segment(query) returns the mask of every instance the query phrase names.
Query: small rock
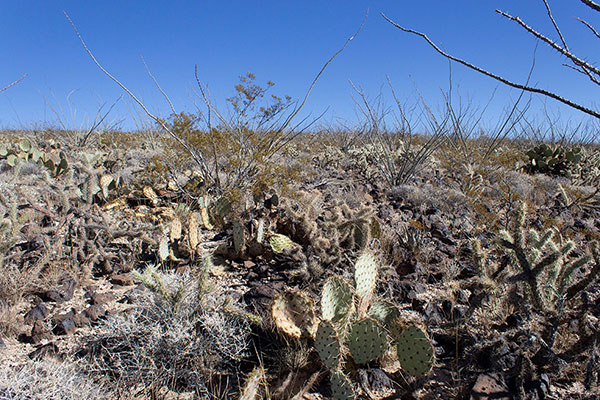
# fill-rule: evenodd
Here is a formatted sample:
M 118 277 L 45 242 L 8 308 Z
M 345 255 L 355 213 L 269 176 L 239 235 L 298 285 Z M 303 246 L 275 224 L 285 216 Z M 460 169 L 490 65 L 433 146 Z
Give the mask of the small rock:
M 6 346 L 1 336 L 0 337 L 0 349 L 6 348 Z
M 512 400 L 513 398 L 507 387 L 503 377 L 499 374 L 494 373 L 492 374 L 483 374 L 479 376 L 474 386 L 473 386 L 470 399 L 473 400 Z
M 31 331 L 30 338 L 32 344 L 38 344 L 45 340 L 52 340 L 52 335 L 46 327 L 41 320 L 37 320 L 34 324 Z
M 65 320 L 70 318 L 71 319 L 75 318 L 76 313 L 74 309 L 72 309 L 65 313 L 55 315 L 52 319 L 53 325 L 58 325 Z
M 95 305 L 93 305 L 87 308 L 84 312 L 87 318 L 92 321 L 95 321 L 106 314 L 106 310 L 104 306 L 99 304 Z
M 89 291 L 88 290 L 87 295 L 90 299 L 90 301 L 92 305 L 99 304 L 103 304 L 108 302 L 114 300 L 115 296 L 112 292 L 105 292 Z
M 85 312 L 81 312 L 76 315 L 73 319 L 73 321 L 78 328 L 91 325 L 90 321 L 86 315 Z
M 122 286 L 130 286 L 134 284 L 132 276 L 128 273 L 125 273 L 121 274 L 113 275 L 112 279 L 109 281 L 114 284 Z
M 69 335 L 73 334 L 76 330 L 76 327 L 73 318 L 68 318 L 64 320 L 63 320 L 54 330 L 57 335 Z
M 36 321 L 45 319 L 48 316 L 49 312 L 48 308 L 42 302 L 34 307 L 28 312 L 25 314 L 24 318 L 25 322 L 30 323 L 32 323 Z
M 71 300 L 74 294 L 75 284 L 74 280 L 70 279 L 62 280 L 61 284 L 42 293 L 39 293 L 40 297 L 45 301 L 52 301 L 58 303 L 60 303 Z
M 244 268 L 249 269 L 251 269 L 255 267 L 256 265 L 257 264 L 250 260 L 246 260 L 243 262 Z

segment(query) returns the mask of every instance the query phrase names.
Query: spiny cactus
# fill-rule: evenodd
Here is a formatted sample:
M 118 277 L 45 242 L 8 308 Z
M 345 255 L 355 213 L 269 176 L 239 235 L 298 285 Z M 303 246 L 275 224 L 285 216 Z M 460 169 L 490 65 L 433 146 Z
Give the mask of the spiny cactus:
M 333 399 L 338 400 L 347 400 L 354 399 L 356 395 L 353 386 L 352 381 L 346 376 L 341 372 L 331 373 L 330 382 L 332 394 Z
M 558 145 L 553 145 L 541 144 L 529 150 L 526 154 L 529 159 L 528 163 L 522 167 L 523 171 L 531 174 L 538 173 L 543 173 L 556 176 L 570 176 L 572 168 L 581 161 L 581 148 L 577 147 L 573 147 L 569 148 Z
M 576 257 L 571 256 L 575 249 L 575 244 L 571 241 L 554 241 L 555 229 L 549 229 L 541 233 L 533 229 L 526 230 L 525 223 L 526 206 L 522 202 L 514 214 L 508 231 L 504 230 L 499 233 L 497 241 L 500 246 L 508 251 L 513 269 L 513 275 L 508 279 L 512 282 L 524 281 L 527 285 L 529 294 L 534 306 L 539 309 L 555 310 L 558 301 L 569 300 L 580 290 L 585 288 L 600 272 L 598 265 L 597 248 L 596 243 L 591 246 L 596 262 L 591 271 L 577 283 L 570 286 L 577 272 L 592 261 L 592 255 L 586 254 Z M 484 267 L 488 262 L 478 241 L 473 248 L 477 263 Z
M 375 320 L 369 318 L 365 318 L 352 324 L 346 339 L 348 348 L 353 360 L 358 364 L 365 364 L 381 357 L 387 348 L 387 341 L 384 330 Z
M 373 211 L 372 208 L 366 206 L 356 210 L 351 209 L 346 203 L 338 203 L 331 211 L 331 215 L 324 225 L 324 229 L 327 237 L 335 237 L 340 246 L 351 250 L 356 249 L 364 250 L 373 238 L 379 238 L 381 235 L 381 228 L 377 219 L 372 215 Z
M 397 354 L 402 370 L 413 376 L 418 377 L 426 375 L 431 369 L 434 363 L 435 355 L 433 346 L 424 329 L 414 324 L 401 327 L 401 333 L 397 336 L 395 341 Z M 402 322 L 397 321 L 398 326 L 402 326 Z
M 281 293 L 273 300 L 271 311 L 273 321 L 280 331 L 293 338 L 310 337 L 315 333 L 317 326 L 317 320 L 314 303 L 308 294 L 297 290 L 292 290 Z
M 321 311 L 323 319 L 338 324 L 343 325 L 354 312 L 354 294 L 350 285 L 346 281 L 339 277 L 331 277 L 324 283 L 321 296 Z
M 235 253 L 240 256 L 245 246 L 246 242 L 245 229 L 243 225 L 239 220 L 235 220 L 233 224 L 233 241 Z
M 273 252 L 278 253 L 282 253 L 287 250 L 293 247 L 295 243 L 291 239 L 284 235 L 280 234 L 272 234 L 269 239 L 269 243 Z
M 320 358 L 325 366 L 330 370 L 334 371 L 338 370 L 341 358 L 342 349 L 338 335 L 334 326 L 329 320 L 324 320 L 319 323 L 315 336 L 314 346 L 318 353 Z
M 378 266 L 372 253 L 363 253 L 358 259 L 355 265 L 354 278 L 355 284 L 354 288 L 341 277 L 331 277 L 324 283 L 321 298 L 321 320 L 313 336 L 303 326 L 312 327 L 314 315 L 310 299 L 307 294 L 297 291 L 284 292 L 275 298 L 272 308 L 273 318 L 278 328 L 287 335 L 297 339 L 304 335 L 314 337 L 314 346 L 322 362 L 331 372 L 331 387 L 335 398 L 349 398 L 355 395 L 351 381 L 343 374 L 345 358 L 352 361 L 350 365 L 362 365 L 383 359 L 384 354 L 394 354 L 390 349 L 396 350 L 401 349 L 406 367 L 405 372 L 419 376 L 425 375 L 432 367 L 434 358 L 433 347 L 424 330 L 419 324 L 405 320 L 396 306 L 386 301 L 373 301 L 376 285 Z M 411 326 L 414 330 L 406 331 Z

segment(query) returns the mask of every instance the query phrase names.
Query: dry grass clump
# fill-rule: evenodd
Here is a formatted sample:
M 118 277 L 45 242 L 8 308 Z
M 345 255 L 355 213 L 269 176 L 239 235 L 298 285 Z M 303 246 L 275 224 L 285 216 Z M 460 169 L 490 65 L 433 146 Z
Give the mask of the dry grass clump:
M 50 358 L 40 361 L 30 361 L 17 365 L 6 360 L 0 360 L 0 400 L 43 400 L 50 399 L 54 400 L 83 399 L 105 399 L 114 397 L 107 388 L 102 386 L 83 375 L 75 364 Z
M 137 289 L 130 295 L 135 306 L 128 312 L 110 317 L 99 333 L 88 339 L 83 348 L 91 350 L 85 355 L 85 368 L 91 373 L 111 379 L 125 389 L 141 385 L 151 393 L 163 387 L 179 392 L 195 392 L 199 395 L 208 393 L 213 375 L 234 374 L 234 369 L 247 354 L 248 349 L 250 328 L 247 322 L 221 311 L 226 297 L 215 292 L 207 296 L 198 296 L 198 284 L 189 275 L 170 273 L 158 273 L 165 293 L 178 293 L 179 299 L 176 307 L 158 292 L 154 293 L 146 289 Z

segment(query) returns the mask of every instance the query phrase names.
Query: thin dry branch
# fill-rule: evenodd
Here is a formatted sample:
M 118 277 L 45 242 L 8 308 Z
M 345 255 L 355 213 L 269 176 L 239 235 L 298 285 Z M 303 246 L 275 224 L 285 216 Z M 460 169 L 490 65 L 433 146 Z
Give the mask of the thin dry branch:
M 597 3 L 591 0 L 579 0 L 583 3 L 596 11 L 600 12 L 600 4 Z
M 297 115 L 301 110 L 305 104 L 317 81 L 318 81 L 320 77 L 328 66 L 340 53 L 344 51 L 348 44 L 359 34 L 363 27 L 365 23 L 368 16 L 369 10 L 367 10 L 364 18 L 361 24 L 355 34 L 348 38 L 343 47 L 339 50 L 327 61 L 319 72 L 314 79 L 307 92 L 302 102 L 292 114 L 286 120 L 280 130 L 284 130 L 291 122 Z
M 23 80 L 28 74 L 24 74 L 23 76 L 16 80 L 4 87 L 5 88 L 0 89 L 0 93 L 15 85 Z
M 510 20 L 514 21 L 535 37 L 541 40 L 560 53 L 572 61 L 576 65 L 582 68 L 583 70 L 588 71 L 596 75 L 600 76 L 600 69 L 578 57 L 568 50 L 559 45 L 549 38 L 533 29 L 517 16 L 512 16 L 512 15 L 500 10 L 496 10 L 496 12 Z M 600 85 L 600 81 L 589 73 L 588 75 L 593 82 Z
M 163 121 L 150 112 L 144 104 L 126 87 L 103 67 L 97 60 L 85 43 L 81 35 L 73 22 L 65 11 L 63 11 L 64 15 L 72 26 L 84 48 L 98 68 L 125 91 L 144 111 L 148 116 L 153 120 L 166 132 L 183 147 L 200 167 L 203 172 L 208 170 L 206 164 L 201 155 L 194 151 L 177 135 L 168 128 Z
M 600 34 L 591 24 L 584 20 L 580 18 L 575 18 L 582 23 L 591 30 L 592 33 L 599 39 L 600 39 Z
M 394 22 L 382 13 L 381 12 L 382 17 L 396 28 L 408 33 L 421 37 L 437 52 L 446 58 L 465 66 L 470 69 L 496 80 L 508 86 L 533 93 L 540 94 L 558 101 L 573 108 L 583 112 L 596 118 L 600 119 L 600 112 L 591 109 L 550 91 L 514 82 L 486 70 L 464 60 L 451 55 L 444 51 L 425 34 L 411 29 L 405 28 Z
M 544 4 L 547 11 L 548 16 L 552 23 L 556 31 L 560 38 L 564 48 L 568 51 L 569 51 L 566 41 L 564 38 L 562 33 L 552 14 L 550 7 L 547 1 L 548 0 L 542 0 Z
M 173 104 L 168 96 L 161 87 L 151 72 L 142 55 L 141 59 L 145 67 L 148 74 L 151 78 L 155 84 L 158 89 L 164 97 L 168 103 L 174 115 L 175 113 L 176 115 L 176 111 L 173 105 Z

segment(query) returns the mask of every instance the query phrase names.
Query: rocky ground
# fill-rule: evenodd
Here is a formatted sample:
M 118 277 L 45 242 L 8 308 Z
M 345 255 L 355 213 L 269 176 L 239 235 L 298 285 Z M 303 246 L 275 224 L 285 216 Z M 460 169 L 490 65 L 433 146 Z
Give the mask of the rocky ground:
M 0 140 L 7 149 L 0 157 L 0 399 L 130 398 L 181 399 L 190 398 L 299 399 L 344 398 L 334 387 L 334 375 L 342 371 L 356 398 L 459 399 L 598 399 L 599 254 L 593 243 L 600 235 L 600 199 L 597 182 L 521 172 L 530 143 L 507 142 L 485 159 L 474 157 L 470 164 L 461 161 L 451 146 L 442 145 L 405 184 L 393 185 L 381 178 L 376 161 L 355 148 L 349 150 L 333 141 L 293 144 L 284 163 L 302 162 L 303 170 L 296 180 L 231 200 L 208 190 L 185 168 L 160 174 L 152 170 L 152 160 L 161 152 L 134 140 L 127 144 L 74 146 L 63 133 L 25 134 L 7 132 Z M 324 283 L 334 275 L 353 283 L 355 262 L 363 254 L 371 254 L 377 262 L 377 280 L 373 298 L 393 304 L 402 317 L 423 328 L 436 356 L 431 369 L 421 376 L 411 376 L 393 354 L 357 364 L 346 350 L 339 372 L 326 367 L 312 335 L 288 335 L 271 309 L 275 299 L 292 289 L 307 295 L 306 314 L 318 314 Z M 486 150 L 485 141 L 473 141 L 472 148 Z M 290 240 L 279 249 L 273 239 Z

